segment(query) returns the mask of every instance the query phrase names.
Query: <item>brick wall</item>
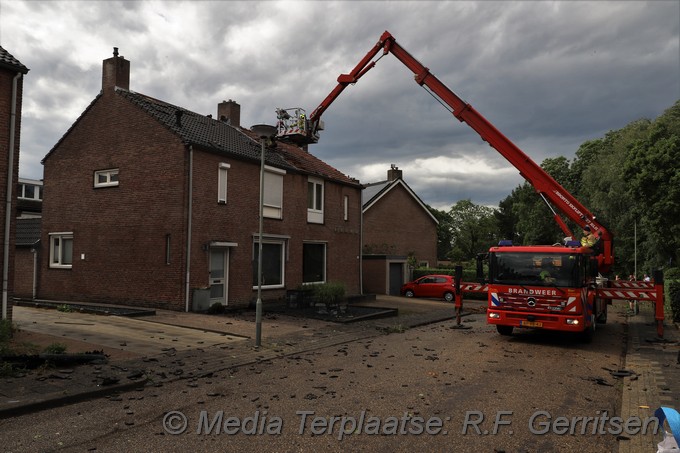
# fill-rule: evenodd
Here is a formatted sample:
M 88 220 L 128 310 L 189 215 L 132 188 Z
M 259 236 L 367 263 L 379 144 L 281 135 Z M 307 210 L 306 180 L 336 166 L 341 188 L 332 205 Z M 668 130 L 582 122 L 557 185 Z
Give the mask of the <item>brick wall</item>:
M 209 259 L 209 250 L 201 246 L 212 241 L 232 242 L 239 245 L 230 249 L 229 278 L 229 305 L 247 305 L 255 300 L 256 292 L 253 288 L 252 274 L 254 238 L 259 230 L 259 163 L 251 161 L 241 161 L 230 157 L 204 153 L 196 153 L 194 159 L 194 173 L 202 176 L 194 178 L 194 211 L 192 259 L 192 286 L 206 286 L 208 282 L 207 263 Z M 302 251 L 304 241 L 321 241 L 327 243 L 327 281 L 344 281 L 348 294 L 360 294 L 359 282 L 360 218 L 360 192 L 357 188 L 326 181 L 324 185 L 325 189 L 324 224 L 320 225 L 307 223 L 307 175 L 288 170 L 283 179 L 283 219 L 264 218 L 263 231 L 265 237 L 285 237 L 287 256 L 285 267 L 285 289 L 264 289 L 262 297 L 264 301 L 283 298 L 287 289 L 294 289 L 302 284 Z M 217 189 L 218 167 L 220 163 L 229 163 L 226 204 L 217 204 Z M 350 205 L 348 222 L 343 219 L 345 194 L 349 197 Z
M 16 297 L 27 298 L 32 298 L 33 294 L 34 259 L 34 255 L 29 247 L 21 247 L 16 249 L 14 265 L 15 265 L 14 294 Z

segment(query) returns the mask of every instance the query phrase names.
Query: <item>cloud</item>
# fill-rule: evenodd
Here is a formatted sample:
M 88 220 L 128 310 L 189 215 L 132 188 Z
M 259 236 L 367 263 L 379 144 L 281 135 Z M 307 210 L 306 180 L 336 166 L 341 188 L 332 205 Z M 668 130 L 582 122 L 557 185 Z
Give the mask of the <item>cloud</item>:
M 115 48 L 131 62 L 130 89 L 205 114 L 215 114 L 217 103 L 230 98 L 242 105 L 242 125 L 275 122 L 275 108 L 304 107 L 310 114 L 335 86 L 338 75 L 351 71 L 386 30 L 434 75 L 536 161 L 561 155 L 571 160 L 580 144 L 641 118 L 655 118 L 680 98 L 680 3 L 659 1 L 557 2 L 514 1 L 396 2 L 200 1 L 105 1 L 93 2 L 0 0 L 0 44 L 30 69 L 24 80 L 20 170 L 21 177 L 42 178 L 41 160 L 101 89 L 101 64 Z M 309 150 L 344 173 L 368 183 L 383 179 L 390 164 L 399 165 L 407 182 L 426 203 L 444 209 L 467 197 L 477 204 L 496 205 L 522 180 L 517 170 L 415 82 L 411 71 L 391 55 L 386 55 L 357 84 L 347 87 L 322 116 L 326 126 L 319 142 Z

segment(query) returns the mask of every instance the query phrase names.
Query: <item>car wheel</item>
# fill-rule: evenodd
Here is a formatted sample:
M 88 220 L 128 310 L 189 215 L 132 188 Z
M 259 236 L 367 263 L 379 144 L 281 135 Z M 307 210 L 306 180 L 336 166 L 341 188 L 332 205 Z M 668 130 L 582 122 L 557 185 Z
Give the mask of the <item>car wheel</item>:
M 497 330 L 500 335 L 509 336 L 511 336 L 513 332 L 513 326 L 497 325 Z
M 447 302 L 452 302 L 454 299 L 454 294 L 450 292 L 446 292 L 444 295 L 444 300 Z
M 415 296 L 414 292 L 411 290 L 406 290 L 404 294 L 405 296 L 411 298 Z

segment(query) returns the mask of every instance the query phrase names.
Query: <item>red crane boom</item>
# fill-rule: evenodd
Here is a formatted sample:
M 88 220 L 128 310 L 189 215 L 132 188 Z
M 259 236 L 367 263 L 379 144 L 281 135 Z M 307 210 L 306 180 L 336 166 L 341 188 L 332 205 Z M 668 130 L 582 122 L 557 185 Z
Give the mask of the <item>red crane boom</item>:
M 306 121 L 304 131 L 305 143 L 317 143 L 318 133 L 322 128 L 319 118 L 348 85 L 354 84 L 378 63 L 372 59 L 382 50 L 383 56 L 391 53 L 414 73 L 415 82 L 430 89 L 440 100 L 450 108 L 453 115 L 460 121 L 466 123 L 479 134 L 481 138 L 506 158 L 535 189 L 553 212 L 554 218 L 566 236 L 573 237 L 572 232 L 560 216 L 552 207 L 551 203 L 570 219 L 582 228 L 588 226 L 593 234 L 598 237 L 600 250 L 598 261 L 600 269 L 606 272 L 614 262 L 612 234 L 596 220 L 594 215 L 545 171 L 471 106 L 454 93 L 398 43 L 389 32 L 385 31 L 374 46 L 348 74 L 341 74 L 337 80 L 338 84 L 312 113 Z

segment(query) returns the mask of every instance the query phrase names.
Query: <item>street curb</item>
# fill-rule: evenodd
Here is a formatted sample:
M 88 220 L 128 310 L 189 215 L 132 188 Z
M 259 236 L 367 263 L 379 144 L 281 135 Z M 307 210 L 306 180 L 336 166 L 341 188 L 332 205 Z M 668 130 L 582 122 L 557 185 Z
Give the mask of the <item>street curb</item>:
M 132 390 L 146 385 L 149 378 L 145 377 L 133 382 L 108 386 L 65 395 L 60 392 L 46 394 L 41 397 L 19 402 L 15 405 L 10 405 L 0 408 L 0 419 L 10 418 L 19 415 L 23 415 L 43 410 L 76 403 L 116 393 Z

